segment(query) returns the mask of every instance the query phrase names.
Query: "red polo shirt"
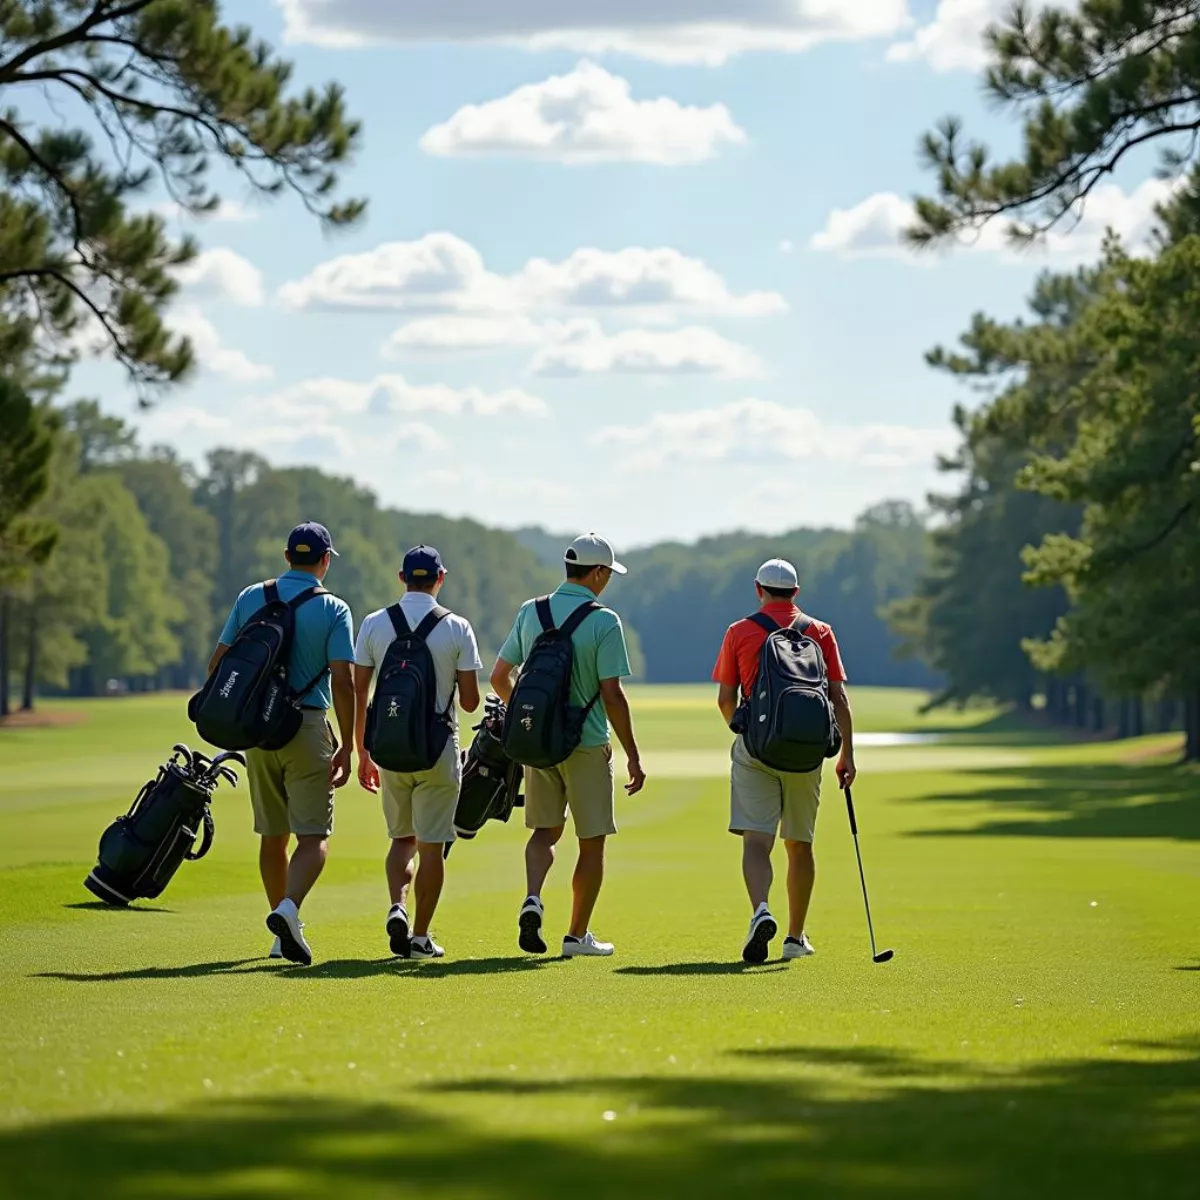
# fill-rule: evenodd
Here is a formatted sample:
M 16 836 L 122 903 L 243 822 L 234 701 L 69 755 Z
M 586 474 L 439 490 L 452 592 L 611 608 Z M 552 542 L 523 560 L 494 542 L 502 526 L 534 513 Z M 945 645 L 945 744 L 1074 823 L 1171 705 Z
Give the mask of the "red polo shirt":
M 769 633 L 747 617 L 735 623 L 727 630 L 713 674 L 714 681 L 725 686 L 739 688 L 744 696 L 749 694 L 757 678 L 762 648 Z M 819 645 L 823 653 L 830 682 L 845 682 L 847 677 L 834 632 L 829 625 L 809 617 L 811 624 L 805 634 Z M 802 615 L 801 610 L 787 599 L 766 604 L 761 611 L 782 627 L 789 625 Z

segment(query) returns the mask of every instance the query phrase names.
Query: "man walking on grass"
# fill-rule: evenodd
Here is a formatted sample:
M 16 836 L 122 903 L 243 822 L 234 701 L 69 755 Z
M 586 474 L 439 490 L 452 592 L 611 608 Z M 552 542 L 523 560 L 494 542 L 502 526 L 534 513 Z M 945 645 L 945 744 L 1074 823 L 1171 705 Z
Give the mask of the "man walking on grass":
M 732 747 L 730 831 L 743 839 L 743 874 L 753 913 L 742 955 L 747 963 L 765 962 L 778 926 L 767 905 L 773 877 L 771 854 L 777 834 L 782 832 L 788 860 L 789 931 L 783 946 L 783 959 L 801 958 L 815 953 L 804 929 L 815 878 L 813 845 L 821 785 L 821 767 L 805 773 L 782 772 L 750 756 L 741 732 Z M 842 736 L 842 749 L 836 769 L 839 787 L 851 786 L 855 778 L 852 714 L 845 685 L 846 675 L 833 628 L 802 613 L 796 604 L 800 584 L 794 565 L 777 558 L 761 565 L 754 582 L 760 610 L 753 616 L 734 623 L 726 633 L 712 677 L 719 684 L 718 707 L 727 724 L 734 725 L 740 702 L 752 696 L 760 669 L 760 658 L 772 626 L 784 629 L 792 627 L 819 647 L 827 674 L 830 703 Z
M 277 751 L 254 749 L 247 752 L 247 771 L 256 832 L 260 835 L 260 874 L 272 912 L 266 921 L 276 937 L 270 956 L 308 965 L 313 960 L 299 917 L 299 910 L 324 868 L 333 827 L 334 793 L 350 776 L 355 701 L 351 668 L 353 641 L 351 610 L 342 599 L 322 591 L 295 607 L 293 641 L 288 668 L 289 683 L 300 695 L 303 723 L 293 740 Z M 290 569 L 275 582 L 280 600 L 286 603 L 321 585 L 336 554 L 328 530 L 318 523 L 304 523 L 291 530 L 285 556 Z M 241 592 L 229 615 L 209 665 L 210 676 L 249 619 L 264 606 L 268 583 L 255 583 Z M 327 717 L 332 705 L 338 722 L 340 743 L 335 739 Z M 293 834 L 297 844 L 289 862 L 288 845 Z
M 621 681 L 631 673 L 622 625 L 616 613 L 595 603 L 615 574 L 626 574 L 607 540 L 590 533 L 575 540 L 564 554 L 566 580 L 550 597 L 527 602 L 520 611 L 491 675 L 491 686 L 507 705 L 514 691 L 514 673 L 525 661 L 550 620 L 554 629 L 571 628 L 572 661 L 569 703 L 585 713 L 580 745 L 556 767 L 525 769 L 526 825 L 532 832 L 525 851 L 527 892 L 519 917 L 519 946 L 528 953 L 544 954 L 548 948 L 542 934 L 544 910 L 541 894 L 570 810 L 580 851 L 573 879 L 573 904 L 569 929 L 563 940 L 563 957 L 612 955 L 614 945 L 597 940 L 588 927 L 603 883 L 606 838 L 616 833 L 613 766 L 609 722 L 627 755 L 629 782 L 624 790 L 631 796 L 641 791 L 645 781 L 628 702 Z M 587 616 L 574 613 L 587 605 Z
M 405 554 L 400 576 L 406 590 L 398 605 L 370 614 L 361 625 L 355 656 L 354 680 L 357 697 L 356 745 L 359 756 L 359 781 L 368 792 L 381 793 L 391 844 L 385 865 L 391 903 L 386 923 L 391 949 L 399 957 L 425 960 L 443 957 L 444 951 L 434 940 L 429 929 L 443 889 L 446 847 L 456 840 L 454 821 L 462 774 L 455 697 L 466 712 L 475 712 L 480 702 L 477 672 L 482 668 L 474 632 L 468 620 L 440 608 L 436 602 L 447 575 L 438 550 L 420 545 Z M 449 726 L 449 736 L 436 766 L 419 772 L 399 772 L 379 768 L 365 747 L 369 688 L 398 635 L 397 617 L 418 634 L 425 629 L 424 641 L 432 658 L 436 682 L 435 711 Z M 407 904 L 415 873 L 416 918 L 411 927 Z

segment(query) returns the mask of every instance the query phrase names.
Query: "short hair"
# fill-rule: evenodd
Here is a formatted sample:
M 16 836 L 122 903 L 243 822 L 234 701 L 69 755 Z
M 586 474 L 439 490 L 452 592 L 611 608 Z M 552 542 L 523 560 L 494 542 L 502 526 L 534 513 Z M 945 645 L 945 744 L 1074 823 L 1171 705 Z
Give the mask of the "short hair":
M 793 599 L 797 594 L 800 588 L 783 588 L 771 587 L 759 584 L 764 593 L 776 599 Z
M 413 592 L 426 593 L 432 592 L 441 577 L 440 574 L 428 579 L 411 580 L 402 575 L 406 589 Z
M 297 567 L 314 566 L 322 562 L 328 552 L 304 553 L 285 552 L 285 557 L 289 564 Z
M 566 561 L 565 565 L 566 579 L 570 581 L 580 580 L 587 577 L 590 573 L 596 569 L 599 564 L 591 564 L 585 565 Z

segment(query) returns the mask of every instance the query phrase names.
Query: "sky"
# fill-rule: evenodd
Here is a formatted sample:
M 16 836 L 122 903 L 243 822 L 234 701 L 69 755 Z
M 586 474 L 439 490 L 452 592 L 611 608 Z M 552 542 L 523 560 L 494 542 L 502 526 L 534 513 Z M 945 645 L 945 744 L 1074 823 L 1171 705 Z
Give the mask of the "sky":
M 600 531 L 622 548 L 742 528 L 770 533 L 802 525 L 847 526 L 869 505 L 897 497 L 918 504 L 940 483 L 934 459 L 953 446 L 950 411 L 972 395 L 924 365 L 926 350 L 956 340 L 975 311 L 1015 317 L 1038 271 L 1094 258 L 1108 225 L 1137 243 L 1166 187 L 1143 160 L 1095 195 L 1080 225 L 1034 252 L 1011 252 L 995 229 L 968 247 L 917 256 L 900 243 L 913 197 L 930 186 L 917 154 L 918 137 L 951 112 L 999 152 L 1017 147 L 1017 123 L 982 98 L 983 29 L 1008 5 L 998 0 L 482 0 L 225 0 L 226 19 L 249 25 L 295 63 L 297 85 L 339 80 L 364 136 L 341 192 L 369 198 L 368 216 L 351 230 L 327 234 L 293 197 L 264 200 L 220 173 L 223 207 L 204 220 L 174 211 L 161 194 L 145 198 L 204 248 L 183 274 L 169 322 L 194 339 L 201 370 L 145 413 L 116 367 L 91 362 L 78 369 L 72 387 L 137 424 L 145 444 L 170 444 L 196 463 L 215 445 L 254 449 L 275 464 L 310 464 L 368 486 L 390 507 L 473 517 L 493 525 Z

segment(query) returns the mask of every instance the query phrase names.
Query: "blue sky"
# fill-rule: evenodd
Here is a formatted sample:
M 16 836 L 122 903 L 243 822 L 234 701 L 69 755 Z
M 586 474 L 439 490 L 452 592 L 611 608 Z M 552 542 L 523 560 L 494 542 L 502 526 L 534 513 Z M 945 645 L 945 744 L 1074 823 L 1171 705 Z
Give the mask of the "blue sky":
M 1038 268 L 1091 258 L 1108 223 L 1137 241 L 1162 190 L 1147 160 L 1095 198 L 1081 227 L 1031 256 L 1013 256 L 990 230 L 976 247 L 916 260 L 896 244 L 909 198 L 926 184 L 915 155 L 918 135 L 951 111 L 997 148 L 1015 145 L 1015 129 L 980 98 L 979 33 L 1001 5 L 989 0 L 639 0 L 438 0 L 227 0 L 227 17 L 248 23 L 295 61 L 298 83 L 340 80 L 365 136 L 343 190 L 370 198 L 369 217 L 354 230 L 329 237 L 295 200 L 255 201 L 231 179 L 223 217 L 170 220 L 198 236 L 206 252 L 187 274 L 171 320 L 195 337 L 203 370 L 143 415 L 114 367 L 87 364 L 75 385 L 195 460 L 213 445 L 244 445 L 279 463 L 311 463 L 369 484 L 386 504 L 513 525 L 600 530 L 624 546 L 736 528 L 774 531 L 802 524 L 848 525 L 868 504 L 897 496 L 918 502 L 937 481 L 933 458 L 949 441 L 948 413 L 963 393 L 924 367 L 923 351 L 957 336 L 974 310 L 1016 314 Z M 561 29 L 563 7 L 579 16 Z

